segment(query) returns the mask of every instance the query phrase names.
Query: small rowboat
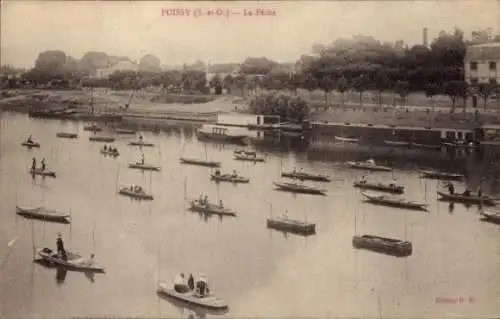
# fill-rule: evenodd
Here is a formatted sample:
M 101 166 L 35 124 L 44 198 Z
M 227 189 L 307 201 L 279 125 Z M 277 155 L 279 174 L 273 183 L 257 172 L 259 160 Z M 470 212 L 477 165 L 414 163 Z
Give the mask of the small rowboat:
M 108 155 L 116 157 L 119 156 L 119 152 L 117 150 L 116 152 L 102 149 L 101 148 L 100 153 L 104 155 Z
M 228 306 L 223 300 L 211 294 L 206 296 L 202 296 L 193 291 L 189 291 L 184 293 L 179 293 L 174 289 L 169 287 L 163 283 L 159 283 L 157 291 L 158 293 L 174 299 L 182 301 L 188 304 L 197 306 L 208 309 L 217 310 L 227 310 Z
M 353 186 L 357 188 L 374 190 L 392 193 L 396 194 L 400 194 L 404 193 L 404 186 L 400 186 L 393 184 L 374 183 L 359 181 L 353 182 Z
M 348 161 L 346 163 L 350 168 L 367 170 L 376 171 L 390 171 L 394 170 L 390 167 L 385 166 L 377 165 L 373 162 L 368 161 L 364 162 L 360 162 Z
M 85 126 L 84 126 L 83 130 L 86 131 L 101 132 L 102 130 L 103 129 L 98 126 L 94 124 L 93 125 Z
M 56 135 L 57 137 L 62 138 L 70 138 L 74 139 L 78 137 L 78 134 L 74 133 L 58 132 Z
M 31 169 L 30 172 L 30 174 L 35 175 L 46 176 L 55 178 L 56 177 L 56 173 L 52 171 L 48 170 L 35 169 Z
M 258 153 L 255 151 L 249 151 L 237 149 L 233 151 L 233 154 L 240 154 L 251 155 L 255 155 Z
M 122 134 L 135 135 L 136 133 L 136 131 L 125 129 L 116 129 L 116 131 L 114 131 L 118 134 Z
M 150 143 L 142 141 L 131 141 L 133 142 L 129 142 L 128 145 L 133 146 L 150 147 L 156 146 L 152 143 Z
M 387 238 L 378 236 L 370 235 L 363 235 L 361 236 L 354 236 L 352 241 L 353 247 L 360 249 L 365 249 L 383 253 L 400 257 L 408 256 L 412 254 L 412 243 L 408 241 L 404 241 L 397 239 Z
M 273 181 L 273 183 L 277 188 L 279 190 L 287 191 L 296 193 L 300 193 L 318 195 L 325 195 L 327 190 L 318 188 L 311 186 L 294 183 Z
M 114 142 L 115 140 L 115 138 L 107 136 L 90 136 L 89 139 L 89 141 L 102 142 Z
M 447 180 L 461 180 L 465 177 L 464 176 L 463 174 L 434 171 L 428 170 L 420 170 L 420 172 L 424 178 L 432 179 Z
M 222 182 L 243 183 L 249 183 L 249 178 L 244 177 L 240 176 L 235 176 L 232 174 L 222 174 L 220 175 L 214 174 L 211 175 L 211 180 L 213 180 L 217 182 Z
M 232 211 L 229 209 L 225 207 L 221 207 L 220 205 L 216 205 L 209 202 L 207 204 L 203 204 L 198 200 L 191 200 L 190 205 L 190 209 L 195 212 L 205 213 L 210 214 L 224 215 L 231 216 L 236 216 L 236 212 Z
M 37 254 L 40 258 L 46 262 L 60 266 L 70 270 L 102 273 L 106 272 L 104 268 L 100 266 L 90 259 L 86 259 L 78 254 L 67 251 L 67 259 L 66 261 L 61 258 L 54 252 L 48 248 L 37 249 Z
M 281 175 L 282 177 L 303 180 L 308 180 L 322 182 L 330 182 L 331 178 L 325 175 L 307 173 L 305 172 L 296 172 L 292 171 L 290 172 L 282 172 Z
M 494 222 L 500 224 L 500 212 L 489 212 L 481 210 L 479 213 L 483 219 Z
M 255 155 L 257 154 L 252 155 L 242 154 L 234 154 L 234 159 L 237 160 L 245 161 L 260 162 L 265 162 L 265 158 L 261 156 Z
M 145 170 L 158 171 L 160 171 L 160 167 L 155 166 L 148 164 L 144 164 L 137 162 L 135 163 L 130 163 L 128 166 L 129 168 Z
M 400 147 L 409 147 L 410 143 L 411 142 L 397 141 L 384 140 L 384 144 L 389 145 L 387 146 Z
M 33 142 L 27 142 L 27 141 L 20 144 L 23 146 L 25 146 L 29 148 L 39 148 L 41 144 Z
M 354 138 L 350 138 L 335 136 L 335 140 L 338 142 L 347 143 L 358 143 L 359 141 L 359 139 Z
M 183 158 L 181 156 L 180 160 L 181 164 L 187 164 L 203 166 L 210 167 L 220 167 L 221 163 L 216 161 L 203 160 L 199 159 L 195 159 Z
M 428 204 L 423 203 L 419 203 L 399 197 L 387 195 L 371 195 L 365 193 L 361 193 L 369 202 L 376 204 L 401 208 L 425 210 Z
M 316 230 L 315 228 L 316 224 L 312 223 L 308 223 L 303 221 L 291 219 L 285 216 L 282 216 L 274 218 L 267 218 L 267 227 L 270 228 L 283 231 L 288 232 L 307 235 L 310 234 L 315 234 Z
M 414 148 L 422 149 L 433 150 L 439 150 L 441 149 L 441 145 L 425 144 L 416 143 L 412 143 L 411 146 Z
M 155 199 L 151 193 L 148 193 L 141 189 L 140 191 L 134 190 L 133 188 L 129 187 L 123 187 L 119 189 L 119 194 L 131 197 L 135 199 L 151 200 Z
M 442 145 L 449 148 L 464 149 L 480 149 L 480 145 L 471 144 L 461 143 L 457 143 L 443 142 Z
M 476 195 L 472 194 L 470 196 L 466 196 L 462 194 L 451 194 L 439 191 L 436 193 L 440 196 L 440 200 L 452 202 L 455 202 L 467 204 L 482 204 L 488 206 L 495 206 L 495 201 L 493 198 L 484 195 L 480 197 Z
M 59 212 L 55 210 L 50 210 L 43 207 L 31 208 L 23 208 L 16 206 L 16 213 L 19 215 L 27 218 L 36 219 L 52 222 L 66 223 L 70 223 L 70 217 L 71 217 L 69 213 L 65 213 Z

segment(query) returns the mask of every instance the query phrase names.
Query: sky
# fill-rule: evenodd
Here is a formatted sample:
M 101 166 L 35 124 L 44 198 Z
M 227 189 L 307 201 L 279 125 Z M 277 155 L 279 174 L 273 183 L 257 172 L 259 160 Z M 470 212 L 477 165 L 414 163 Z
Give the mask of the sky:
M 298 1 L 191 2 L 101 1 L 58 2 L 6 0 L 1 3 L 0 63 L 21 67 L 32 67 L 39 52 L 47 50 L 60 50 L 76 58 L 81 58 L 86 51 L 99 51 L 114 55 L 127 56 L 136 60 L 149 53 L 156 55 L 163 64 L 176 65 L 200 60 L 213 63 L 230 62 L 242 62 L 247 56 L 258 57 L 264 56 L 279 62 L 294 62 L 303 54 L 310 53 L 313 43 L 329 44 L 339 37 L 350 37 L 356 34 L 370 35 L 381 41 L 391 41 L 401 40 L 410 45 L 422 43 L 422 29 L 427 26 L 430 41 L 442 30 L 449 31 L 458 26 L 469 36 L 472 30 L 491 27 L 495 33 L 500 33 L 500 0 L 380 1 Z M 207 16 L 208 11 L 218 9 L 232 13 L 226 16 Z M 189 10 L 189 16 L 168 15 L 173 8 L 179 12 Z M 258 9 L 266 9 L 269 15 L 256 15 Z M 245 10 L 255 15 L 244 16 Z

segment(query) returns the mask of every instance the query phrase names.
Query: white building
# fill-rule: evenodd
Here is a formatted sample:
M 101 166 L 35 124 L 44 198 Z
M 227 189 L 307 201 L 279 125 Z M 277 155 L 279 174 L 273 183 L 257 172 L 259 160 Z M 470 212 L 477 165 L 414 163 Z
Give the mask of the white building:
M 96 72 L 95 77 L 98 78 L 107 78 L 113 73 L 117 71 L 137 71 L 139 70 L 139 66 L 135 62 L 129 61 L 121 61 L 116 64 L 108 68 L 97 69 Z
M 472 45 L 467 48 L 464 62 L 465 72 L 465 80 L 471 88 L 477 87 L 480 84 L 491 83 L 500 84 L 500 43 L 488 43 L 486 44 Z M 479 98 L 476 94 L 472 94 L 472 106 L 477 107 Z

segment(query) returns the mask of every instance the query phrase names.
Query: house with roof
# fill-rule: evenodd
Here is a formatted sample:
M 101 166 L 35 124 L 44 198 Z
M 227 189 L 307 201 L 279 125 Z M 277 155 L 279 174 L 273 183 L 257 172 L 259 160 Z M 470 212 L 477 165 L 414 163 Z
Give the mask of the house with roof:
M 465 76 L 465 80 L 472 89 L 473 93 L 469 99 L 473 107 L 478 107 L 478 95 L 476 89 L 479 85 L 489 83 L 496 84 L 500 84 L 500 42 L 495 42 L 493 43 L 480 44 L 468 46 L 464 60 Z
M 97 69 L 95 74 L 95 78 L 107 78 L 112 74 L 117 71 L 135 71 L 135 72 L 139 71 L 139 66 L 136 62 L 127 60 L 123 60 L 111 66 L 110 67 Z

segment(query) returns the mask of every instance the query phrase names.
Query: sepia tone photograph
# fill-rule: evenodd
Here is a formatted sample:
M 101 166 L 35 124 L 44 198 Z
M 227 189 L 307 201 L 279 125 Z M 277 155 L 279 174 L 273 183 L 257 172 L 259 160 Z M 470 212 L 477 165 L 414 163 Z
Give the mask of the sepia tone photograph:
M 474 318 L 500 318 L 500 1 L 26 1 L 1 0 L 0 62 L 0 319 L 133 318 L 325 318 L 395 319 Z

